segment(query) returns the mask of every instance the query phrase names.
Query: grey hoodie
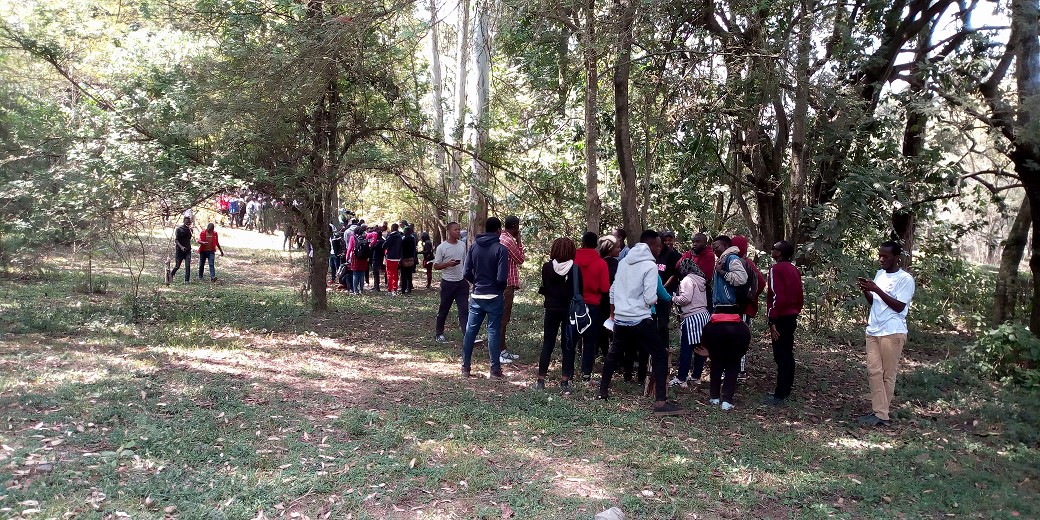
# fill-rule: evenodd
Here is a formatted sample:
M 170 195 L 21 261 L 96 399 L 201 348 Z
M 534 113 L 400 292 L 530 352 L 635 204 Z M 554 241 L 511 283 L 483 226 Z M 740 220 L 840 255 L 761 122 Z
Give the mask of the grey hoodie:
M 657 288 L 659 281 L 657 263 L 646 243 L 640 243 L 632 247 L 628 254 L 620 261 L 614 283 L 610 287 L 610 301 L 614 306 L 614 317 L 617 322 L 639 322 L 651 317 L 651 306 L 657 302 Z

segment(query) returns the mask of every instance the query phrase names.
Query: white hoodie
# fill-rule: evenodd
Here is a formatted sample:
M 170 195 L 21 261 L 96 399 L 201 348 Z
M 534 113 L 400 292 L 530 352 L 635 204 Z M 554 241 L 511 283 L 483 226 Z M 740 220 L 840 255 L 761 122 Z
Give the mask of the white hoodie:
M 657 289 L 659 278 L 657 263 L 648 246 L 644 243 L 639 243 L 632 247 L 627 255 L 620 261 L 614 282 L 610 288 L 610 301 L 614 306 L 614 316 L 616 321 L 621 322 L 636 323 L 651 317 L 651 306 L 657 302 Z

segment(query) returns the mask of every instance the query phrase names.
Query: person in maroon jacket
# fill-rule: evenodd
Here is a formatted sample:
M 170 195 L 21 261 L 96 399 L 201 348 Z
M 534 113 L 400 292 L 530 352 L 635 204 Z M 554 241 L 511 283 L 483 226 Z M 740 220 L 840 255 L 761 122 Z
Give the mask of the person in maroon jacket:
M 732 244 L 738 248 L 738 256 L 750 266 L 751 270 L 757 279 L 757 290 L 743 311 L 742 318 L 745 324 L 750 328 L 752 319 L 757 316 L 759 308 L 759 299 L 765 288 L 766 282 L 765 278 L 753 260 L 747 257 L 749 243 L 747 238 L 743 236 L 737 235 L 732 237 Z M 740 369 L 738 379 L 742 381 L 747 379 L 747 370 L 746 355 L 741 358 Z
M 582 381 L 588 383 L 591 379 L 591 374 L 595 363 L 599 335 L 602 331 L 602 324 L 606 317 L 601 315 L 600 306 L 603 294 L 609 294 L 610 286 L 608 265 L 597 249 L 599 238 L 596 233 L 588 231 L 582 235 L 581 248 L 576 250 L 575 263 L 580 269 L 583 299 L 588 307 L 592 325 L 580 335 L 582 346 L 581 365 Z
M 766 396 L 765 405 L 781 406 L 790 395 L 793 384 L 795 369 L 795 361 L 793 353 L 796 323 L 804 302 L 802 279 L 796 266 L 791 262 L 794 252 L 794 245 L 782 240 L 772 246 L 771 255 L 776 262 L 769 270 L 769 280 L 766 299 L 774 359 L 777 365 L 777 380 L 774 392 Z

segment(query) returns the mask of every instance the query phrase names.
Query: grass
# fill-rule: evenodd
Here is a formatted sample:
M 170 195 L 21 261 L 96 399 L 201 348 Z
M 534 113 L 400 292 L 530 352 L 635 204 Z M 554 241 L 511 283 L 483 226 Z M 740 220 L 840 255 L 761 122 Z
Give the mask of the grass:
M 313 316 L 300 305 L 288 259 L 280 252 L 258 250 L 220 260 L 222 285 L 162 286 L 150 278 L 136 313 L 129 313 L 119 294 L 83 294 L 71 290 L 80 278 L 60 270 L 44 279 L 0 280 L 0 482 L 0 516 L 14 517 L 153 518 L 255 518 L 260 517 L 363 518 L 587 518 L 616 504 L 631 518 L 831 518 L 923 517 L 1032 518 L 1040 516 L 1040 418 L 1035 405 L 1038 396 L 981 382 L 955 354 L 967 338 L 919 331 L 912 334 L 897 391 L 896 426 L 890 430 L 860 430 L 851 423 L 867 406 L 859 335 L 798 331 L 797 399 L 780 410 L 756 406 L 772 382 L 772 358 L 758 333 L 751 360 L 753 378 L 738 389 L 738 408 L 729 414 L 708 406 L 704 390 L 682 391 L 675 398 L 694 412 L 687 417 L 655 418 L 636 388 L 618 382 L 611 403 L 597 402 L 585 387 L 567 397 L 533 390 L 542 316 L 533 282 L 522 291 L 509 334 L 522 361 L 507 367 L 508 382 L 457 378 L 456 347 L 432 342 L 436 293 L 420 290 L 407 297 L 331 295 L 331 312 Z M 477 351 L 475 373 L 487 367 Z

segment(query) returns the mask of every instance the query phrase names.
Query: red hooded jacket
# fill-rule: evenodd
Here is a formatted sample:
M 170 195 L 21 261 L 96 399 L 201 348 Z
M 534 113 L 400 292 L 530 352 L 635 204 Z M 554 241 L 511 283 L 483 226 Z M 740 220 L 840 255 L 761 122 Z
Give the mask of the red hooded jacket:
M 582 294 L 585 303 L 592 307 L 600 304 L 602 295 L 610 292 L 610 284 L 607 264 L 599 255 L 597 249 L 585 248 L 576 249 L 575 264 L 579 267 L 583 283 Z
M 751 318 L 755 317 L 759 308 L 759 298 L 766 287 L 766 280 L 755 263 L 751 259 L 747 258 L 748 245 L 748 239 L 743 236 L 737 235 L 732 237 L 732 245 L 738 248 L 740 258 L 745 259 L 754 272 L 758 282 L 757 291 L 752 300 L 747 306 L 744 313 Z

